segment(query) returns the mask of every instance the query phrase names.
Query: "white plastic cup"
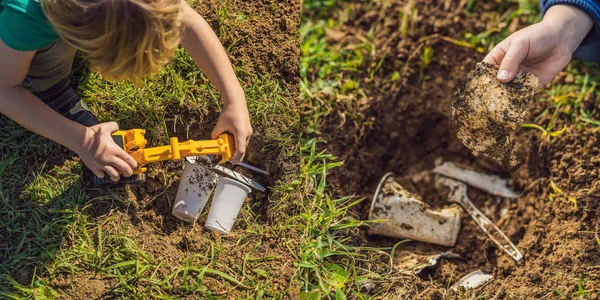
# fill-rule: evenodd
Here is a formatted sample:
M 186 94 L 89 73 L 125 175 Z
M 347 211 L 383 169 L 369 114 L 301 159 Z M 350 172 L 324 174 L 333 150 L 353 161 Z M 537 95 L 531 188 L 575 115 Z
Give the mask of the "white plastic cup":
M 245 200 L 247 196 L 251 191 L 251 188 L 237 181 L 223 177 L 219 177 L 217 183 L 214 195 L 205 226 L 212 231 L 216 231 L 227 236 L 231 230 Z
M 202 165 L 189 163 L 185 162 L 182 178 L 179 185 L 177 194 L 174 205 L 172 210 L 172 214 L 183 221 L 191 223 L 195 222 L 207 203 L 214 188 L 216 179 L 218 177 L 216 173 Z

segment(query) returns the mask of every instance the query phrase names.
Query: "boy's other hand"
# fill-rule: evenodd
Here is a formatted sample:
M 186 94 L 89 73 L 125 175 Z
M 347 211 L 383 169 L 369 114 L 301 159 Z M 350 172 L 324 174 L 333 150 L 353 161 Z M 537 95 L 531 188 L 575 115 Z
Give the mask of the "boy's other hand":
M 217 139 L 219 135 L 227 132 L 233 134 L 235 138 L 236 151 L 232 158 L 229 161 L 234 164 L 242 162 L 244 157 L 249 140 L 253 132 L 245 100 L 240 102 L 231 103 L 227 106 L 224 109 L 221 113 L 215 128 L 212 132 L 212 138 Z
M 514 33 L 500 43 L 485 57 L 484 61 L 500 66 L 497 77 L 502 82 L 507 82 L 513 79 L 519 69 L 535 74 L 539 79 L 540 88 L 550 82 L 571 60 L 572 54 L 592 28 L 593 23 L 590 17 L 583 11 L 569 5 L 554 5 L 548 9 L 542 21 Z
M 136 161 L 113 141 L 111 134 L 119 129 L 117 122 L 107 122 L 86 128 L 86 132 L 83 144 L 76 152 L 88 168 L 97 176 L 101 178 L 108 174 L 112 181 L 118 181 L 120 177 L 119 171 L 126 177 L 132 176 L 133 169 L 138 167 Z

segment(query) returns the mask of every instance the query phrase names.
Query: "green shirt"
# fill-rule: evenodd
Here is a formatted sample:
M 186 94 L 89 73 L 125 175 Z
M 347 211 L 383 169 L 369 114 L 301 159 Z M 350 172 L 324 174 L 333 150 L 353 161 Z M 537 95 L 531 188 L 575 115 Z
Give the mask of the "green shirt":
M 0 0 L 0 39 L 11 48 L 21 51 L 32 51 L 41 49 L 57 41 L 59 37 L 53 27 L 44 14 L 40 4 L 38 0 Z

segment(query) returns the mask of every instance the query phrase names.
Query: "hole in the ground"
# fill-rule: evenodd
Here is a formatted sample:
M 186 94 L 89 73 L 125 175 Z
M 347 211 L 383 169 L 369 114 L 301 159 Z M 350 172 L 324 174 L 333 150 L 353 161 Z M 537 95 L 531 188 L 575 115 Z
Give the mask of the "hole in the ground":
M 509 178 L 510 174 L 494 164 L 474 158 L 470 152 L 457 138 L 455 126 L 451 118 L 451 113 L 453 86 L 439 81 L 427 81 L 407 88 L 394 97 L 390 97 L 373 105 L 366 114 L 377 120 L 354 150 L 346 156 L 346 171 L 334 174 L 340 185 L 344 182 L 349 185 L 343 190 L 356 192 L 367 198 L 357 211 L 362 219 L 367 219 L 372 197 L 381 178 L 388 172 L 393 172 L 395 180 L 410 192 L 417 195 L 434 209 L 453 206 L 447 199 L 447 192 L 435 188 L 435 175 L 430 172 L 438 159 L 451 162 L 486 173 Z M 472 218 L 461 209 L 461 227 L 455 247 L 446 247 L 422 242 L 412 241 L 401 245 L 397 248 L 394 256 L 397 268 L 401 269 L 405 260 L 407 268 L 415 266 L 408 258 L 416 255 L 423 259 L 450 250 L 461 257 L 441 259 L 438 265 L 419 274 L 421 278 L 445 284 L 455 282 L 457 278 L 478 269 L 492 273 L 499 268 L 500 261 L 512 260 L 504 253 L 485 235 Z M 495 223 L 503 229 L 505 234 L 516 244 L 523 237 L 525 230 L 519 222 L 503 223 L 502 216 L 511 210 L 511 202 L 472 188 L 468 188 L 469 199 Z M 390 248 L 403 239 L 364 233 L 369 246 Z M 520 218 L 524 212 L 512 210 L 513 217 Z
M 361 167 L 375 169 L 370 177 L 365 180 L 363 194 L 369 197 L 361 209 L 361 217 L 367 218 L 372 196 L 381 177 L 388 172 L 394 172 L 396 181 L 410 192 L 420 196 L 422 200 L 433 208 L 449 207 L 453 204 L 446 200 L 447 194 L 435 188 L 435 176 L 429 172 L 435 165 L 435 161 L 440 158 L 446 161 L 461 163 L 465 166 L 481 169 L 483 168 L 457 140 L 455 128 L 450 118 L 450 112 L 446 111 L 450 100 L 446 97 L 436 105 L 424 105 L 431 99 L 415 97 L 410 99 L 402 97 L 395 103 L 390 101 L 376 108 L 375 114 L 379 115 L 380 122 L 369 135 L 365 143 L 380 152 L 379 158 L 366 163 Z M 430 268 L 419 274 L 421 278 L 445 283 L 454 280 L 450 278 L 459 274 L 465 274 L 475 269 L 490 271 L 497 267 L 497 249 L 468 215 L 462 213 L 460 232 L 455 247 L 447 247 L 421 242 L 412 241 L 401 245 L 396 251 L 395 258 L 399 261 L 415 254 L 423 258 L 450 250 L 460 255 L 460 260 L 453 259 L 443 260 L 435 268 Z M 485 213 L 489 213 L 492 220 L 497 221 L 494 215 L 508 204 L 496 201 L 496 197 L 470 188 L 468 193 L 472 201 Z M 402 239 L 382 236 L 366 235 L 370 245 L 378 247 L 391 247 Z

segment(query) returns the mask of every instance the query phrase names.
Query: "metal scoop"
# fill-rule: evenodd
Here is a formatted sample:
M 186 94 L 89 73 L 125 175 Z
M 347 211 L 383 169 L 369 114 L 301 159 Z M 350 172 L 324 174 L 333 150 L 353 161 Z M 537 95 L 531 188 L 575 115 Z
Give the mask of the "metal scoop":
M 467 184 L 445 177 L 440 176 L 436 183 L 448 187 L 450 190 L 447 201 L 458 203 L 465 210 L 496 245 L 515 260 L 516 262 L 520 261 L 523 257 L 521 253 L 505 234 L 490 220 L 471 202 L 467 195 Z

